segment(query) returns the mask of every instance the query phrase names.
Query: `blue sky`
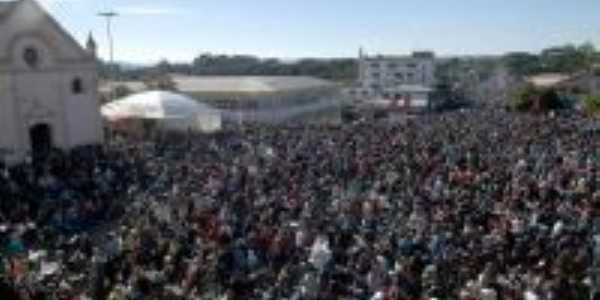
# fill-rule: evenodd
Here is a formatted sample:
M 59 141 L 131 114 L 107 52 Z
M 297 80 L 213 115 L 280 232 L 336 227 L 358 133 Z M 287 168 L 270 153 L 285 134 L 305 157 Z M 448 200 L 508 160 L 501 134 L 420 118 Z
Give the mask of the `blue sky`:
M 100 44 L 101 57 L 107 55 L 104 21 L 94 15 L 97 11 L 112 8 L 122 14 L 115 22 L 115 55 L 118 60 L 137 62 L 153 62 L 165 58 L 175 61 L 186 61 L 203 52 L 252 54 L 267 57 L 295 58 L 304 57 L 342 57 L 355 56 L 361 44 L 369 53 L 400 54 L 423 49 L 433 50 L 440 55 L 471 54 L 497 54 L 512 50 L 538 51 L 545 47 L 573 42 L 578 43 L 589 41 L 600 46 L 600 0 L 559 1 L 545 0 L 380 0 L 359 1 L 344 0 L 42 0 L 51 12 L 78 40 L 83 41 L 91 29 Z

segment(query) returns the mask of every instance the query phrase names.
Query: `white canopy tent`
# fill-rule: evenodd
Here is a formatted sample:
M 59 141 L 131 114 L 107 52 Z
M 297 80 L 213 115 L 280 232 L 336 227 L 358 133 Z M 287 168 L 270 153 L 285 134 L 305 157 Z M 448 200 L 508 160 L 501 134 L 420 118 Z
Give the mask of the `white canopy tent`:
M 221 114 L 219 110 L 214 109 L 191 98 L 180 94 L 166 91 L 150 91 L 132 95 L 115 101 L 102 106 L 101 111 L 103 117 L 110 122 L 119 122 L 125 120 L 130 120 L 155 121 L 158 127 L 166 130 L 185 131 L 190 130 L 204 132 L 212 132 L 220 130 L 222 125 Z

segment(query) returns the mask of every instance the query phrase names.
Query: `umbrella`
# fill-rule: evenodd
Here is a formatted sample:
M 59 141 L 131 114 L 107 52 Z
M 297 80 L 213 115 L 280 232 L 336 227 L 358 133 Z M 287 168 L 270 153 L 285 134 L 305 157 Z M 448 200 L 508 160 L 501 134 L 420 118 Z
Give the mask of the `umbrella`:
M 165 124 L 181 129 L 196 128 L 206 131 L 215 131 L 221 129 L 221 113 L 217 110 L 209 107 L 189 97 L 176 93 L 164 91 L 150 91 L 137 94 L 105 104 L 101 109 L 102 116 L 110 122 L 117 122 L 127 120 L 146 120 L 165 121 Z

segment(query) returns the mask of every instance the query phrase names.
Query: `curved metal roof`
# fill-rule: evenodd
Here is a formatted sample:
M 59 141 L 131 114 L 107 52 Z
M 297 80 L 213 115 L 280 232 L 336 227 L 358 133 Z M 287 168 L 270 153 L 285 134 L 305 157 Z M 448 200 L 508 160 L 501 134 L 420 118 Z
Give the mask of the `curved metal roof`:
M 177 88 L 181 91 L 195 93 L 200 93 L 204 92 L 209 93 L 232 92 L 235 93 L 266 93 L 320 88 L 333 87 L 336 85 L 329 81 L 313 77 L 297 76 L 188 76 L 174 75 L 173 79 L 177 85 Z

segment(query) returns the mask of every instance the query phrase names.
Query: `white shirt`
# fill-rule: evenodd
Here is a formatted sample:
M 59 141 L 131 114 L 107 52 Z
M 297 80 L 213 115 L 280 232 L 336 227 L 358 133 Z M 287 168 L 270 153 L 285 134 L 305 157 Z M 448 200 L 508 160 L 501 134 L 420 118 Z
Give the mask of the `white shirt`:
M 322 272 L 325 266 L 330 260 L 332 255 L 331 251 L 329 247 L 329 242 L 323 237 L 318 237 L 312 247 L 311 253 L 309 258 L 309 262 L 318 269 Z
M 539 300 L 539 296 L 537 294 L 530 290 L 526 290 L 524 294 L 524 300 Z

